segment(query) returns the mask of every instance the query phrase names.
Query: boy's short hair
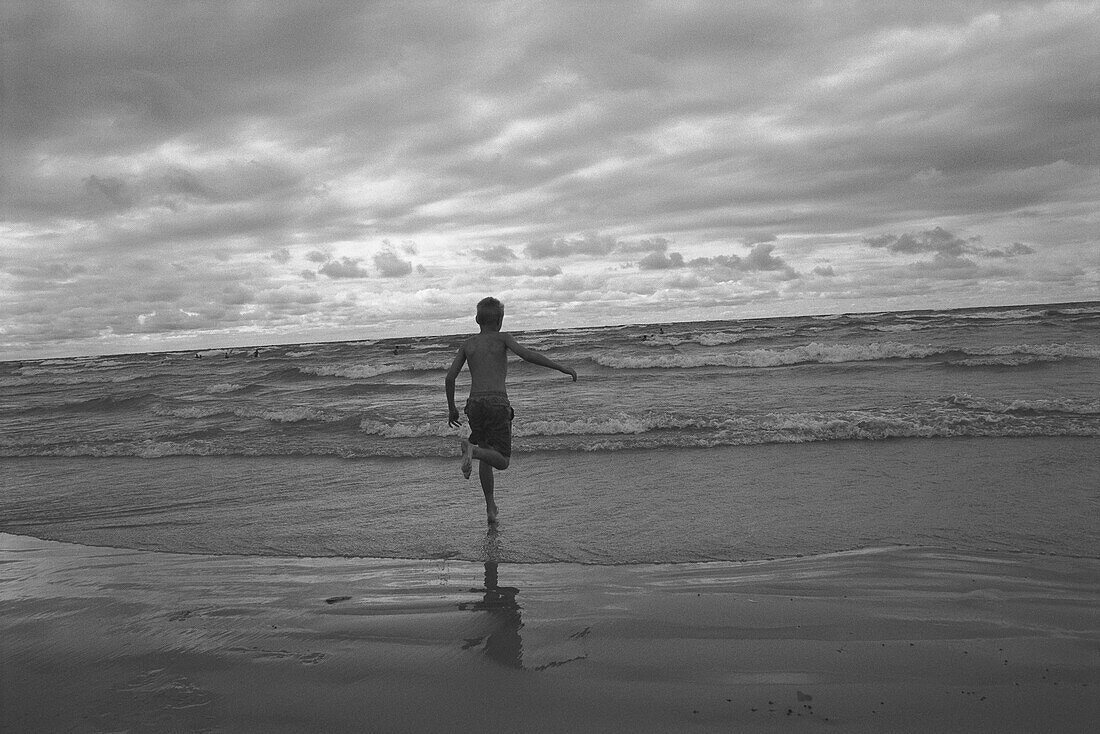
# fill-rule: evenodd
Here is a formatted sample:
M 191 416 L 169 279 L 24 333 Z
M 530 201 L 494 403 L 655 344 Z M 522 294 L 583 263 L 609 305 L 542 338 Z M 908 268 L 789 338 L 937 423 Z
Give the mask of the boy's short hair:
M 480 325 L 493 325 L 501 322 L 504 315 L 504 308 L 502 303 L 494 297 L 486 297 L 477 303 L 476 322 Z

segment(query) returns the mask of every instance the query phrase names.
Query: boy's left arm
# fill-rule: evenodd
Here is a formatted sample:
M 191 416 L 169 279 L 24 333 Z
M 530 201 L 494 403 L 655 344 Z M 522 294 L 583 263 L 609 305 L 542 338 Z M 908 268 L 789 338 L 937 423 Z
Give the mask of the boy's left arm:
M 563 366 L 555 362 L 544 355 L 520 345 L 510 334 L 504 334 L 505 342 L 509 349 L 526 361 L 545 367 L 559 371 L 570 376 L 574 382 L 578 379 L 575 369 Z

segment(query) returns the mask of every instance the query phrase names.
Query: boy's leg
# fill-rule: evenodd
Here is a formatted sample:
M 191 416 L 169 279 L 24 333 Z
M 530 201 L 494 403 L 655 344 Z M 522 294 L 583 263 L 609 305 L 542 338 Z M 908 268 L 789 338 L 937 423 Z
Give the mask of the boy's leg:
M 464 478 L 469 479 L 471 472 L 474 446 L 466 439 L 461 440 L 462 458 L 461 468 Z
M 494 500 L 494 487 L 495 483 L 492 464 L 482 459 L 479 463 L 479 476 L 485 498 L 488 523 L 491 525 L 496 525 L 498 510 Z
M 476 458 L 482 462 L 487 462 L 497 469 L 504 470 L 509 466 L 510 460 L 495 449 L 479 447 L 464 438 L 461 442 L 462 454 L 462 462 L 461 466 L 464 477 L 469 479 L 472 469 L 472 460 Z
M 508 468 L 510 462 L 509 458 L 504 456 L 498 451 L 494 449 L 485 447 L 475 446 L 472 449 L 472 458 L 476 458 L 483 463 L 488 462 L 494 469 L 503 470 Z

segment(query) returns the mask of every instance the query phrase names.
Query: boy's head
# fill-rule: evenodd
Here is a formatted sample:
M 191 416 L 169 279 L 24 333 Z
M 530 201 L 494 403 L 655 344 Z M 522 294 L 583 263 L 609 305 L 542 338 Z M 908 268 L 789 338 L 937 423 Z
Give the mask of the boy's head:
M 477 304 L 476 322 L 481 326 L 500 329 L 504 314 L 504 308 L 502 303 L 497 299 L 493 297 L 486 297 Z

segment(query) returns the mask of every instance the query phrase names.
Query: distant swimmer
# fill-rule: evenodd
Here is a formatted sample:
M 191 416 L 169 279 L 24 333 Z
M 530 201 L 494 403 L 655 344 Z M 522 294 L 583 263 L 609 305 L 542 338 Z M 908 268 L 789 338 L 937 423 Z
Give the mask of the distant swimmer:
M 503 470 L 509 466 L 511 451 L 511 425 L 514 415 L 506 393 L 507 354 L 511 351 L 527 362 L 559 371 L 577 380 L 577 374 L 574 369 L 560 365 L 541 354 L 519 344 L 511 334 L 500 331 L 504 315 L 503 303 L 489 296 L 477 304 L 476 321 L 480 327 L 480 333 L 467 339 L 460 348 L 446 376 L 445 385 L 449 411 L 449 426 L 456 427 L 462 423 L 455 401 L 455 382 L 464 365 L 468 362 L 471 379 L 470 395 L 464 410 L 470 425 L 469 440 L 462 440 L 462 474 L 469 479 L 473 459 L 479 460 L 479 476 L 485 499 L 489 525 L 496 525 L 498 509 L 494 501 L 494 469 Z
M 260 352 L 260 350 L 259 349 L 255 349 L 252 356 L 253 358 L 257 358 Z

